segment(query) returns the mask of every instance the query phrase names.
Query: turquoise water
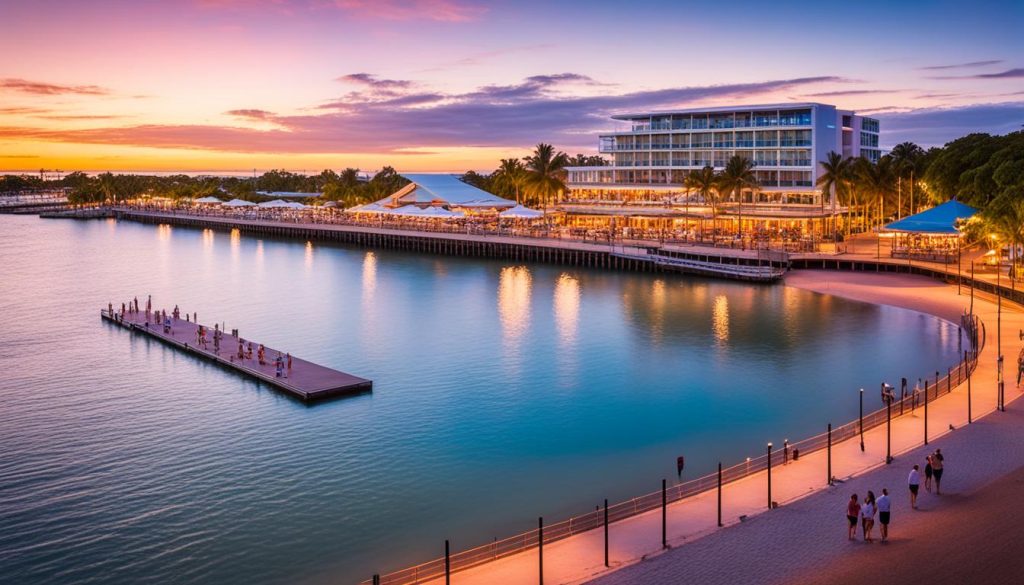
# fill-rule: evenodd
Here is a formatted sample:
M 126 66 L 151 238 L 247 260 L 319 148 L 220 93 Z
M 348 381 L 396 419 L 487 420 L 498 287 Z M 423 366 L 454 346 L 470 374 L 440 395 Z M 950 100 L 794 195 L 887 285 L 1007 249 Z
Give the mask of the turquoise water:
M 663 476 L 674 481 L 676 455 L 687 455 L 686 479 L 760 452 L 766 441 L 796 440 L 857 417 L 857 388 L 865 386 L 870 408 L 878 407 L 878 382 L 925 375 L 958 359 L 957 327 L 918 313 L 851 302 L 784 287 L 369 250 L 110 221 L 79 222 L 0 215 L 0 538 L 0 581 L 11 583 L 350 583 L 440 555 L 446 537 L 459 549 L 534 527 L 538 515 L 555 519 L 659 488 Z M 201 322 L 221 321 L 248 337 L 374 381 L 374 393 L 309 407 L 222 369 L 100 322 L 100 307 L 152 293 L 156 306 L 198 312 Z

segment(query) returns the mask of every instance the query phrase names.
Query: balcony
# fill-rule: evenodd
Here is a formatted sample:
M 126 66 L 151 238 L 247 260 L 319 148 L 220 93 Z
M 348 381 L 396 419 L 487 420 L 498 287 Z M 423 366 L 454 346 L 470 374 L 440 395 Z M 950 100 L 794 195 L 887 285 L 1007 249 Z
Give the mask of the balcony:
M 778 140 L 758 140 L 754 143 L 756 147 L 778 147 Z
M 809 139 L 781 139 L 780 142 L 780 146 L 785 147 L 808 147 L 812 146 L 812 141 Z
M 795 159 L 791 160 L 779 160 L 779 166 L 794 167 L 808 167 L 812 165 L 812 164 L 810 159 Z

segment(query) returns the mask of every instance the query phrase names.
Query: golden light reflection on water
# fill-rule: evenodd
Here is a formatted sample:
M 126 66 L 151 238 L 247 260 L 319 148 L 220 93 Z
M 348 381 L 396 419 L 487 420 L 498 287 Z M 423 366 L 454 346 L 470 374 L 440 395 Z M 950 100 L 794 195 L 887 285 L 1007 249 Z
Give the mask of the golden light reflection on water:
M 526 266 L 504 267 L 500 274 L 499 282 L 498 301 L 499 314 L 505 338 L 509 342 L 519 339 L 529 326 L 530 312 L 530 299 L 532 283 L 532 275 Z
M 729 313 L 728 298 L 724 295 L 719 295 L 715 297 L 712 314 L 712 328 L 715 339 L 719 345 L 727 345 L 729 338 Z
M 171 238 L 172 234 L 172 229 L 171 225 L 167 224 L 159 224 L 157 227 L 157 237 L 159 241 L 164 242 L 169 242 Z
M 653 343 L 660 343 L 664 335 L 665 307 L 666 309 L 667 292 L 665 280 L 657 279 L 652 283 L 651 294 L 650 312 L 651 328 L 651 339 Z
M 314 249 L 312 241 L 307 241 L 304 252 L 304 266 L 308 275 L 313 267 L 314 253 Z
M 578 327 L 580 300 L 580 289 L 578 280 L 568 274 L 562 273 L 555 284 L 553 306 L 556 324 L 560 340 L 566 344 L 571 344 L 575 341 Z
M 232 260 L 236 262 L 239 258 L 241 245 L 241 237 L 240 230 L 236 229 L 231 229 L 229 238 L 230 242 L 230 247 Z
M 214 243 L 214 230 L 206 228 L 208 229 L 203 229 L 201 239 L 202 243 L 202 247 L 204 251 L 208 252 L 212 251 Z
M 364 307 L 372 303 L 376 287 L 377 274 L 377 258 L 374 252 L 368 250 L 364 256 L 362 266 L 362 299 Z

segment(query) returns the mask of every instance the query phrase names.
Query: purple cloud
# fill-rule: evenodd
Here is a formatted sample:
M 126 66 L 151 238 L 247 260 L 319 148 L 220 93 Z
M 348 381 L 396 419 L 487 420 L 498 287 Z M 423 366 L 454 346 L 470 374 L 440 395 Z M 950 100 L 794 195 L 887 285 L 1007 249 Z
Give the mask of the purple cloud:
M 928 108 L 882 114 L 878 115 L 881 125 L 883 146 L 888 148 L 904 141 L 912 141 L 926 147 L 943 145 L 951 140 L 970 133 L 983 132 L 994 134 L 1003 134 L 1021 129 L 1024 124 L 1024 102 L 1008 102 L 1010 103 L 983 104 L 946 108 Z
M 981 67 L 1003 63 L 1003 60 L 984 60 L 980 61 L 976 61 L 963 63 L 925 66 L 917 68 L 923 70 L 946 70 L 968 68 Z
M 401 83 L 393 87 L 405 88 L 384 98 L 378 92 L 354 93 L 315 108 L 314 113 L 303 115 L 277 115 L 254 109 L 233 110 L 233 115 L 252 118 L 255 113 L 278 127 L 271 130 L 209 125 L 146 125 L 70 130 L 0 126 L 0 137 L 83 143 L 98 143 L 240 152 L 289 153 L 405 152 L 409 150 L 465 146 L 523 148 L 541 141 L 556 143 L 562 148 L 593 149 L 597 143 L 595 133 L 612 125 L 609 118 L 613 113 L 679 108 L 707 99 L 750 99 L 771 92 L 800 89 L 820 83 L 845 81 L 835 76 L 811 77 L 708 86 L 692 86 L 617 94 L 583 95 L 561 91 L 565 84 L 597 84 L 589 77 L 571 73 L 532 76 L 517 84 L 484 87 L 462 94 L 413 91 Z
M 964 76 L 940 76 L 930 77 L 930 79 L 955 80 L 962 79 L 999 79 L 1024 78 L 1024 68 L 1015 68 L 1004 71 L 992 73 L 982 73 Z
M 272 112 L 260 109 L 236 109 L 225 112 L 225 114 L 235 117 L 254 120 L 272 120 L 276 115 Z
M 843 90 L 812 93 L 804 94 L 808 97 L 831 97 L 848 96 L 865 95 L 884 94 L 899 93 L 906 90 Z
M 355 73 L 338 77 L 336 81 L 356 84 L 365 86 L 373 89 L 386 90 L 403 90 L 412 86 L 413 82 L 406 80 L 402 80 L 382 79 L 375 75 L 367 73 Z

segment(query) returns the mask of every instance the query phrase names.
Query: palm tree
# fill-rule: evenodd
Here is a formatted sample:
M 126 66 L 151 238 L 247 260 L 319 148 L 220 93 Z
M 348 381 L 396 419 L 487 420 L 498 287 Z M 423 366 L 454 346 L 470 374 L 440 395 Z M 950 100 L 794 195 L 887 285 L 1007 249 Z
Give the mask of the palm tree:
M 564 182 L 565 168 L 568 164 L 568 157 L 563 151 L 556 152 L 553 146 L 549 144 L 541 143 L 536 146 L 533 154 L 524 158 L 526 173 L 523 185 L 530 195 L 545 202 L 565 191 L 566 187 Z
M 742 239 L 742 191 L 749 189 L 756 190 L 759 185 L 753 170 L 753 162 L 747 158 L 739 155 L 734 155 L 727 162 L 725 167 L 719 176 L 719 185 L 722 191 L 732 193 L 734 199 L 738 201 L 738 234 Z
M 834 236 L 837 240 L 837 226 L 835 218 L 835 210 L 838 194 L 847 188 L 851 173 L 851 160 L 833 151 L 828 154 L 827 160 L 819 163 L 823 170 L 817 181 L 817 186 L 822 189 L 822 194 L 826 192 L 830 193 L 830 201 L 833 211 Z M 822 215 L 825 211 L 825 198 L 822 196 Z
M 890 153 L 898 181 L 898 205 L 897 219 L 902 215 L 902 196 L 901 189 L 902 179 L 909 174 L 911 191 L 910 208 L 911 215 L 914 211 L 913 194 L 914 177 L 917 172 L 925 154 L 924 149 L 910 141 L 897 144 Z
M 522 163 L 519 159 L 512 158 L 508 159 L 502 159 L 499 167 L 493 175 L 493 177 L 500 188 L 513 191 L 515 195 L 516 204 L 521 203 L 521 190 L 526 180 L 526 171 Z
M 854 175 L 853 180 L 859 190 L 869 196 L 869 202 L 873 197 L 884 201 L 892 193 L 896 175 L 893 166 L 891 156 L 882 156 L 876 164 L 865 158 L 858 159 L 854 165 Z
M 710 205 L 712 211 L 713 225 L 717 218 L 718 208 L 718 180 L 717 175 L 713 167 L 709 165 L 697 170 L 693 170 L 688 173 L 684 180 L 684 187 L 689 191 L 693 191 L 700 195 L 703 201 Z M 688 212 L 688 197 L 687 199 L 687 214 Z

